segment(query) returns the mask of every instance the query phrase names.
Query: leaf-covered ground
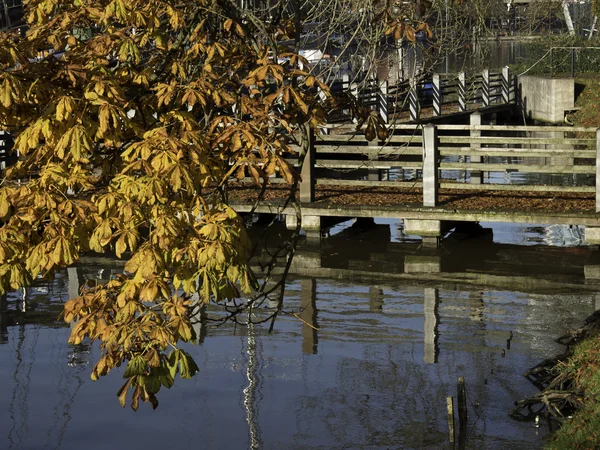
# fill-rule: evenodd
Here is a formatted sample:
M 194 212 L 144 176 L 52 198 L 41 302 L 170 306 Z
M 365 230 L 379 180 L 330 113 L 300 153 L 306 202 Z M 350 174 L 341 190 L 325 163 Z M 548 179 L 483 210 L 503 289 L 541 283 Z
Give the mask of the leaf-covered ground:
M 593 194 L 583 193 L 555 193 L 452 190 L 442 189 L 439 196 L 440 206 L 446 209 L 474 210 L 515 211 L 577 212 L 588 213 L 595 211 L 595 199 Z M 316 202 L 326 204 L 360 206 L 412 206 L 417 207 L 422 205 L 422 192 L 416 188 L 410 191 L 393 187 L 393 181 L 390 187 L 380 187 L 318 186 L 316 192 Z M 255 201 L 260 190 L 254 186 L 237 184 L 231 186 L 229 193 L 231 203 L 247 203 Z M 273 185 L 266 189 L 263 200 L 268 201 L 281 201 L 287 198 L 290 192 L 288 187 Z

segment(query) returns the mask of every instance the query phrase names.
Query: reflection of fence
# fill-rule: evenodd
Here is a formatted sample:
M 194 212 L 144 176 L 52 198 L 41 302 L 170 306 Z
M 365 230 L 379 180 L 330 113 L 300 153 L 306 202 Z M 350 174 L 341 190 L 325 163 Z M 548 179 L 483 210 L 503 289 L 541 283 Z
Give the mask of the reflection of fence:
M 510 173 L 561 174 L 581 174 L 592 177 L 597 174 L 597 163 L 600 135 L 595 128 L 571 127 L 505 126 L 478 125 L 481 119 L 478 113 L 473 113 L 472 125 L 393 125 L 391 135 L 384 141 L 366 141 L 363 135 L 343 133 L 343 126 L 336 129 L 343 134 L 312 135 L 309 154 L 302 169 L 302 180 L 300 192 L 302 201 L 312 201 L 316 185 L 361 186 L 373 187 L 380 186 L 423 190 L 423 206 L 436 206 L 438 202 L 438 188 L 479 190 L 557 192 L 596 192 L 596 206 L 600 212 L 600 176 L 596 176 L 596 186 L 579 186 L 567 185 L 563 182 L 551 184 L 510 184 Z M 410 181 L 394 180 L 381 176 L 381 172 L 398 171 L 409 170 L 416 175 Z M 499 172 L 508 175 L 508 182 L 484 182 L 482 172 Z M 469 176 L 456 176 L 454 180 L 440 180 L 441 171 L 447 173 L 468 173 Z M 378 173 L 377 180 L 365 179 L 365 172 Z M 344 180 L 351 171 L 357 176 Z M 316 169 L 328 169 L 319 173 Z M 338 176 L 345 171 L 346 177 Z
M 432 108 L 433 116 L 438 116 L 450 112 L 463 112 L 469 110 L 471 105 L 488 107 L 492 105 L 507 104 L 514 100 L 514 78 L 510 73 L 507 66 L 500 71 L 485 70 L 480 74 L 467 75 L 463 73 L 457 74 L 433 74 L 416 79 L 411 79 L 392 85 L 387 80 L 365 79 L 360 82 L 352 82 L 348 75 L 335 79 L 330 84 L 331 91 L 337 93 L 346 92 L 352 95 L 360 106 L 378 111 L 383 120 L 387 122 L 397 114 L 404 111 L 409 111 L 410 120 L 419 121 L 421 108 L 428 107 Z

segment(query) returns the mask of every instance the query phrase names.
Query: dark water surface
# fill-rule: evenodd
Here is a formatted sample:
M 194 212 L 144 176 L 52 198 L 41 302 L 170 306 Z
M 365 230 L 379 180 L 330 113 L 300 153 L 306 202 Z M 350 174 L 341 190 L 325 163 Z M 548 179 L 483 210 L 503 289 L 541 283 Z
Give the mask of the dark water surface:
M 166 449 L 238 449 L 253 448 L 278 449 L 438 449 L 449 448 L 446 413 L 446 396 L 456 396 L 456 377 L 465 376 L 470 417 L 465 449 L 540 448 L 549 428 L 508 418 L 513 402 L 536 391 L 521 373 L 563 349 L 552 340 L 578 324 L 596 308 L 596 291 L 584 278 L 584 265 L 595 263 L 595 249 L 569 246 L 579 244 L 564 237 L 579 233 L 576 228 L 553 232 L 542 226 L 497 226 L 486 238 L 447 244 L 440 250 L 424 255 L 416 239 L 403 235 L 401 223 L 390 222 L 367 232 L 337 226 L 318 252 L 301 253 L 306 270 L 296 269 L 286 288 L 286 310 L 300 310 L 304 322 L 291 315 L 281 316 L 270 336 L 264 326 L 198 330 L 199 344 L 186 346 L 201 368 L 193 380 L 178 380 L 172 389 L 159 392 L 160 407 L 155 411 L 143 404 L 137 413 L 120 407 L 115 393 L 122 382 L 119 372 L 93 383 L 88 376 L 100 353 L 95 346 L 67 346 L 69 327 L 54 320 L 80 278 L 108 278 L 117 265 L 90 263 L 64 273 L 52 283 L 39 284 L 30 290 L 24 313 L 21 294 L 10 294 L 3 306 L 0 345 L 0 448 L 5 449 Z M 411 263 L 422 256 L 440 262 L 442 274 L 412 275 Z

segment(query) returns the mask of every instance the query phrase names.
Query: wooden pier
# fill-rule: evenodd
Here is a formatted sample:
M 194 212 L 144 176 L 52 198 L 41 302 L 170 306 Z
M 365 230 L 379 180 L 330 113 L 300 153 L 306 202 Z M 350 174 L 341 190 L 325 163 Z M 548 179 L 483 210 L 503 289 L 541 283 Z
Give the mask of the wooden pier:
M 324 218 L 383 218 L 404 219 L 406 233 L 423 236 L 426 244 L 437 245 L 440 237 L 458 222 L 502 222 L 548 224 L 586 225 L 586 243 L 600 244 L 600 132 L 595 128 L 481 125 L 481 114 L 472 113 L 470 125 L 392 125 L 386 141 L 366 141 L 364 135 L 351 130 L 348 125 L 329 127 L 328 134 L 308 133 L 309 139 L 299 147 L 306 149 L 301 170 L 302 177 L 298 198 L 301 209 L 301 227 L 308 232 L 321 232 Z M 267 198 L 255 208 L 252 202 L 252 188 L 242 183 L 231 191 L 232 203 L 238 211 L 285 215 L 289 227 L 296 227 L 296 211 L 292 205 L 283 206 L 287 190 L 281 188 L 278 178 L 272 178 Z M 512 181 L 513 174 L 535 174 L 543 183 Z M 291 163 L 298 164 L 298 160 L 290 159 Z

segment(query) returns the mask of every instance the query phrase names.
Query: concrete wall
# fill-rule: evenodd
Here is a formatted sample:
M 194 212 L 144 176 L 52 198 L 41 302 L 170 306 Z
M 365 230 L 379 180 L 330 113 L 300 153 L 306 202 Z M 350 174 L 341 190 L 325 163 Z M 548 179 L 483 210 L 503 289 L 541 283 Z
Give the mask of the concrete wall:
M 520 95 L 520 104 L 526 117 L 530 119 L 553 123 L 564 123 L 564 114 L 566 110 L 570 110 L 574 108 L 575 95 L 575 84 L 573 78 L 561 79 L 547 78 L 535 76 L 520 76 L 517 81 L 518 85 L 518 92 Z

